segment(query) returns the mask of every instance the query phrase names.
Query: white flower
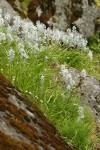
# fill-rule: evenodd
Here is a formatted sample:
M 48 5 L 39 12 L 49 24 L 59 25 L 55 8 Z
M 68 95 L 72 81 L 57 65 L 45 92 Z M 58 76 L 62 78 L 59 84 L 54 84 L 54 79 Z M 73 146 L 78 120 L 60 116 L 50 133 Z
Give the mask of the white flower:
M 6 34 L 8 38 L 8 39 L 11 43 L 14 39 L 11 32 L 7 32 L 7 34 Z
M 66 87 L 68 90 L 72 90 L 70 89 L 75 85 L 75 81 L 73 79 L 71 74 L 68 69 L 65 68 L 65 65 L 62 65 L 61 68 L 61 73 L 63 77 L 64 81 L 66 85 Z
M 15 81 L 15 77 L 14 75 L 12 80 Z
M 4 41 L 5 39 L 6 41 L 6 37 L 4 33 L 2 32 L 0 32 L 0 42 Z
M 18 45 L 18 49 L 19 49 L 23 48 L 24 50 L 24 43 L 19 42 Z
M 81 76 L 81 77 L 85 78 L 87 75 L 86 71 L 87 70 L 83 69 L 80 74 Z
M 37 29 L 38 33 L 45 33 L 46 28 L 45 24 L 40 23 L 40 21 L 37 21 L 36 24 Z
M 39 46 L 38 43 L 35 43 L 33 46 L 34 50 L 39 50 Z
M 56 29 L 52 31 L 52 40 L 58 43 L 60 43 L 63 35 L 63 32 L 62 32 L 57 29 Z
M 40 79 L 43 83 L 44 82 L 45 76 L 43 75 L 41 75 Z
M 83 107 L 80 106 L 78 109 L 78 115 L 79 113 L 78 120 L 77 119 L 78 123 L 80 120 L 84 118 L 84 111 Z
M 48 56 L 45 56 L 45 57 L 46 62 L 49 58 Z
M 41 103 L 43 103 L 43 100 L 40 100 Z
M 32 95 L 32 92 L 30 90 L 29 94 Z
M 91 61 L 93 58 L 93 54 L 91 50 L 89 50 L 88 55 L 88 56 L 90 59 Z
M 69 85 L 66 85 L 67 90 L 71 90 L 71 85 L 67 84 Z
M 36 12 L 38 15 L 39 18 L 43 12 L 42 11 L 39 5 L 36 9 Z
M 11 19 L 11 17 L 9 13 L 6 13 L 4 17 L 5 21 L 7 21 L 9 23 Z
M 51 17 L 47 22 L 49 25 L 53 25 L 53 21 Z
M 22 58 L 28 59 L 28 55 L 27 54 L 23 48 L 22 47 L 19 51 L 19 53 L 20 53 Z
M 12 27 L 9 25 L 7 28 L 7 32 L 11 34 L 12 34 Z
M 21 27 L 22 20 L 21 20 L 19 16 L 15 16 L 14 18 L 13 25 L 12 27 L 14 31 L 18 32 L 19 28 L 20 27 Z
M 2 27 L 4 24 L 4 18 L 3 20 L 2 16 L 0 16 L 0 26 Z
M 13 58 L 14 60 L 15 54 L 15 53 L 13 49 L 11 48 L 8 53 L 8 61 L 11 62 L 12 60 Z

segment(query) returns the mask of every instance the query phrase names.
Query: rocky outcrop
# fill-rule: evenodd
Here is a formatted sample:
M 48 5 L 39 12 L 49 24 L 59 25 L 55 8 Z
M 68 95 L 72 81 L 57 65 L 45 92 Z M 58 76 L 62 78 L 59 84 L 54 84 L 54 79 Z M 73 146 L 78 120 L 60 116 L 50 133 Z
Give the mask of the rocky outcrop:
M 55 0 L 56 10 L 55 16 L 56 20 L 55 27 L 56 27 L 62 30 L 66 30 L 69 27 L 73 27 L 71 26 L 75 25 L 79 31 L 80 32 L 87 37 L 92 36 L 96 30 L 100 29 L 98 28 L 96 28 L 97 21 L 100 16 L 100 9 L 95 5 L 94 1 L 90 0 L 66 0 L 68 1 L 64 0 L 60 1 L 61 0 Z
M 97 119 L 100 121 L 100 81 L 88 75 L 87 74 L 84 69 L 83 71 L 82 69 L 82 72 L 78 72 L 77 70 L 73 68 L 69 68 L 68 70 L 75 84 L 74 84 L 77 89 L 78 89 L 78 93 L 80 94 L 81 103 L 89 106 L 94 113 Z
M 78 28 L 81 33 L 87 37 L 92 36 L 96 31 L 100 31 L 99 29 L 100 25 L 99 23 L 97 28 L 98 19 L 100 18 L 100 10 L 93 2 L 92 5 L 89 5 L 86 0 L 83 0 L 83 7 L 82 5 L 83 9 L 83 13 L 82 18 L 80 18 L 72 23 L 75 24 Z
M 0 150 L 45 150 L 75 150 L 77 149 L 73 147 L 68 145 L 60 136 L 55 128 L 48 120 L 35 104 L 30 101 L 17 89 L 12 85 L 10 81 L 8 81 L 1 73 L 0 76 Z
M 76 26 L 79 32 L 80 32 L 87 37 L 89 37 L 91 36 L 100 29 L 100 22 L 98 25 L 98 20 L 100 20 L 100 8 L 96 6 L 96 5 L 93 0 L 53 0 L 31 0 L 28 5 L 27 10 L 27 14 L 25 14 L 22 8 L 21 1 L 24 1 L 22 0 L 7 0 L 18 13 L 19 11 L 20 16 L 25 18 L 27 17 L 35 23 L 39 20 L 43 23 L 46 24 L 47 28 L 49 26 L 53 28 L 57 28 L 64 31 L 69 27 L 71 28 L 74 24 Z
M 16 13 L 13 9 L 7 2 L 6 0 L 0 0 L 0 7 L 5 15 L 5 13 L 8 13 L 12 16 L 14 17 L 16 14 Z
M 54 28 L 58 28 L 58 29 L 66 31 L 66 30 L 69 26 L 70 28 L 74 25 L 76 26 L 79 32 L 80 32 L 87 37 L 92 36 L 98 29 L 99 31 L 99 27 L 97 27 L 98 19 L 100 16 L 100 12 L 99 8 L 95 5 L 94 1 L 90 0 L 61 0 L 51 0 L 53 1 L 46 0 L 44 1 L 40 0 L 34 1 L 36 0 L 33 0 L 29 3 L 28 8 L 28 16 L 34 23 L 38 20 L 39 20 L 44 23 L 48 26 L 52 26 Z

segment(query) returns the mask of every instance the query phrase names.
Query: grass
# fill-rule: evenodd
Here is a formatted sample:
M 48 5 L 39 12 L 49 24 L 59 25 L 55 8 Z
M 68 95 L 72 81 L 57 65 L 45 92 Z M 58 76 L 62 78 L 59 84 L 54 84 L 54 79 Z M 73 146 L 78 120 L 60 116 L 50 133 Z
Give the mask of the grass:
M 27 7 L 29 3 L 31 0 L 25 0 L 21 2 L 21 6 L 22 6 L 24 12 L 27 14 Z
M 93 36 L 89 38 L 89 46 L 91 50 L 99 54 L 100 54 L 100 33 L 99 32 L 97 33 Z M 92 44 L 91 45 L 91 43 L 92 43 Z
M 100 34 L 99 36 L 100 33 L 99 32 L 97 33 L 93 36 L 88 39 L 89 40 L 89 44 L 88 42 L 89 47 L 92 51 L 94 55 L 93 57 L 93 61 L 91 67 L 92 65 L 91 71 L 90 69 L 89 73 L 99 79 L 100 79 Z
M 13 84 L 17 86 L 24 93 L 39 106 L 52 123 L 56 126 L 60 133 L 69 143 L 73 144 L 82 150 L 89 149 L 92 145 L 92 139 L 90 138 L 92 133 L 93 127 L 93 116 L 92 116 L 90 111 L 85 108 L 84 107 L 85 114 L 85 118 L 78 122 L 78 109 L 80 105 L 79 98 L 76 92 L 70 92 L 66 90 L 62 81 L 59 76 L 60 69 L 60 65 L 62 64 L 66 64 L 66 66 L 70 67 L 75 67 L 80 70 L 84 68 L 88 70 L 88 68 L 90 68 L 92 62 L 88 59 L 87 60 L 87 55 L 83 52 L 76 49 L 64 49 L 57 45 L 50 46 L 44 47 L 46 48 L 42 51 L 36 54 L 32 55 L 28 54 L 30 55 L 28 60 L 22 60 L 17 52 L 16 48 L 15 46 L 16 56 L 14 59 L 10 64 L 8 63 L 7 50 L 7 43 L 5 43 L 1 45 L 0 50 L 0 59 L 2 59 L 2 62 L 0 63 L 0 67 L 3 73 L 4 74 L 12 80 Z M 43 75 L 44 77 L 44 81 L 41 81 L 41 76 Z M 48 57 L 48 59 L 45 58 Z
M 98 4 L 96 5 L 100 7 L 100 0 L 95 0 L 95 3 Z

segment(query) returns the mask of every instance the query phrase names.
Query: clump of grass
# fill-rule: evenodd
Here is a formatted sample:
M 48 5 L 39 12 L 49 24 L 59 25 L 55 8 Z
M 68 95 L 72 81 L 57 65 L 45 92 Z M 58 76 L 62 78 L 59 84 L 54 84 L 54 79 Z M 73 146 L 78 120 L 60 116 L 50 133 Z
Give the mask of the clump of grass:
M 99 32 L 97 33 L 93 36 L 89 38 L 89 46 L 91 50 L 97 53 L 100 53 L 100 33 Z
M 93 36 L 89 38 L 89 44 L 88 42 L 89 47 L 93 53 L 94 54 L 92 63 L 91 67 L 91 71 L 89 71 L 90 74 L 98 78 L 99 80 L 100 78 L 100 32 L 97 33 Z
M 95 0 L 95 3 L 98 4 L 96 5 L 100 7 L 100 1 L 99 0 Z
M 23 11 L 27 13 L 27 7 L 29 3 L 31 0 L 23 0 L 21 3 L 23 10 Z
M 81 150 L 89 150 L 89 148 L 92 148 L 93 140 L 92 142 L 91 136 L 94 126 L 94 119 L 91 113 L 88 109 L 83 106 L 80 106 L 79 95 L 78 97 L 77 92 L 66 89 L 64 82 L 62 82 L 60 74 L 61 70 L 61 65 L 63 64 L 67 67 L 74 67 L 79 70 L 86 69 L 87 72 L 92 72 L 91 70 L 93 62 L 88 56 L 86 51 L 87 49 L 86 45 L 87 41 L 83 39 L 84 38 L 73 29 L 73 31 L 69 30 L 67 33 L 63 33 L 57 30 L 52 32 L 50 29 L 45 29 L 44 25 L 38 24 L 38 26 L 34 26 L 28 27 L 29 24 L 21 21 L 17 18 L 14 24 L 11 29 L 7 23 L 0 26 L 0 32 L 3 33 L 0 40 L 1 44 L 0 45 L 0 61 L 1 59 L 0 67 L 1 71 L 10 79 L 11 79 L 14 85 L 15 85 L 33 101 L 42 109 L 45 114 L 49 119 L 57 128 L 62 136 L 70 143 L 75 145 Z M 75 42 L 75 35 L 77 39 Z M 63 46 L 61 44 L 63 40 Z M 62 37 L 64 38 L 62 41 Z M 95 66 L 93 69 L 95 70 Z

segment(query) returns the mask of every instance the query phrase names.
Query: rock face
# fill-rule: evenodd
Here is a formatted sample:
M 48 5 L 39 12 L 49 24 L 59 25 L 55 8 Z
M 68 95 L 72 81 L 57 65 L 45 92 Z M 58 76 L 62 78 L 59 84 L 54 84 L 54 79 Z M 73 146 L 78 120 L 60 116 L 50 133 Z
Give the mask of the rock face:
M 88 75 L 83 71 L 79 73 L 76 69 L 72 68 L 70 68 L 69 71 L 75 83 L 76 88 L 77 86 L 78 91 L 81 96 L 81 103 L 84 104 L 88 105 L 94 113 L 96 117 L 100 122 L 100 81 Z
M 26 150 L 24 149 L 31 150 L 76 150 L 76 148 L 69 146 L 60 136 L 57 132 L 56 130 L 40 110 L 31 102 L 18 90 L 12 85 L 10 81 L 8 81 L 1 73 L 0 75 L 0 150 Z
M 87 37 L 89 37 L 93 35 L 96 31 L 100 30 L 100 22 L 98 25 L 98 20 L 100 20 L 100 8 L 96 6 L 93 0 L 31 0 L 28 5 L 27 11 L 27 15 L 23 12 L 22 7 L 20 2 L 24 0 L 7 0 L 12 6 L 16 11 L 18 11 L 21 16 L 25 18 L 26 17 L 27 17 L 35 23 L 39 20 L 43 23 L 46 24 L 47 27 L 50 26 L 53 28 L 57 28 L 64 31 L 69 27 L 71 28 L 74 24 L 76 26 L 79 32 L 80 32 Z
M 55 28 L 56 27 L 57 27 L 62 30 L 66 30 L 67 28 L 72 26 L 75 25 L 76 25 L 78 29 L 81 33 L 87 37 L 92 36 L 97 29 L 96 27 L 96 23 L 98 19 L 96 18 L 100 18 L 100 10 L 95 4 L 92 0 L 66 0 L 68 1 L 64 0 L 60 1 L 61 0 L 55 0 L 56 10 L 55 16 L 56 20 Z
M 7 2 L 9 2 L 9 4 L 12 6 L 13 9 L 15 10 L 16 12 L 18 12 L 18 13 L 22 18 L 26 18 L 28 16 L 24 12 L 20 3 L 21 1 L 23 1 L 23 0 L 6 0 Z M 3 1 L 3 0 L 2 0 Z M 5 1 L 5 0 L 4 1 Z
M 31 0 L 31 1 L 28 6 L 28 10 L 27 14 L 30 19 L 31 19 L 35 24 L 37 20 L 40 20 L 43 24 L 44 22 L 47 26 L 51 26 L 54 28 L 58 28 L 58 29 L 66 31 L 66 30 L 69 26 L 70 28 L 74 25 L 76 26 L 79 31 L 80 32 L 87 37 L 92 36 L 96 30 L 100 29 L 98 28 L 97 27 L 97 21 L 100 16 L 100 11 L 99 9 L 92 0 L 55 0 L 50 0 L 52 1 L 47 0 L 43 1 L 44 0 Z
M 6 0 L 0 0 L 0 7 L 3 11 L 4 15 L 5 13 L 9 13 L 11 16 L 15 16 L 16 14 L 16 13 L 13 9 L 7 2 Z
M 49 21 L 53 21 L 54 19 L 53 17 L 55 13 L 55 9 L 56 9 L 55 7 L 54 0 L 31 0 L 31 1 L 28 6 L 28 10 L 27 14 L 30 19 L 35 23 L 36 23 L 36 21 L 40 20 L 40 21 L 48 26 L 49 24 L 48 20 Z

